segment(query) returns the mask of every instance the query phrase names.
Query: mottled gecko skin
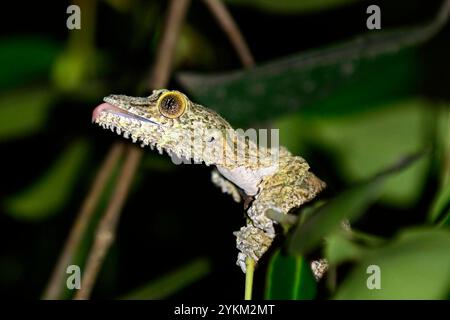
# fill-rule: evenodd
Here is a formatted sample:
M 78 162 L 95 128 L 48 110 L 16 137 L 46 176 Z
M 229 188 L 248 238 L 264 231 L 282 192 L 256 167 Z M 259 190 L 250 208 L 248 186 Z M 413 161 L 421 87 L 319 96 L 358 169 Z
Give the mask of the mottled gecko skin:
M 149 145 L 152 149 L 156 147 L 161 154 L 164 149 L 169 155 L 182 159 L 188 159 L 208 165 L 215 165 L 217 169 L 212 172 L 212 181 L 225 193 L 230 194 L 236 202 L 242 201 L 241 192 L 245 193 L 251 201 L 247 211 L 247 224 L 234 234 L 239 251 L 237 263 L 245 273 L 246 269 L 245 259 L 249 256 L 257 262 L 270 246 L 275 236 L 274 222 L 265 215 L 270 208 L 284 214 L 312 199 L 325 187 L 325 183 L 309 171 L 309 166 L 303 158 L 292 155 L 285 147 L 271 148 L 257 145 L 254 141 L 243 138 L 242 134 L 234 130 L 228 122 L 215 112 L 191 101 L 180 91 L 156 90 L 148 97 L 130 97 L 122 95 L 111 95 L 104 98 L 105 102 L 94 110 L 92 120 L 104 128 L 108 128 L 136 142 L 140 142 L 142 147 Z

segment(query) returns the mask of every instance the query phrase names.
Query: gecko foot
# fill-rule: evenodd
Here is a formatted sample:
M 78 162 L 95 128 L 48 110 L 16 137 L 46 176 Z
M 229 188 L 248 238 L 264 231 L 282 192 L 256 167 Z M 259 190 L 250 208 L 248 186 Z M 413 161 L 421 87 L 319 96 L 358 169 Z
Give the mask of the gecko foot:
M 242 270 L 245 274 L 246 270 L 245 263 L 246 257 L 251 257 L 256 263 L 261 256 L 265 253 L 273 241 L 274 235 L 269 234 L 265 232 L 261 229 L 257 228 L 250 224 L 233 233 L 236 237 L 236 243 L 238 250 L 240 250 L 236 264 L 241 267 Z

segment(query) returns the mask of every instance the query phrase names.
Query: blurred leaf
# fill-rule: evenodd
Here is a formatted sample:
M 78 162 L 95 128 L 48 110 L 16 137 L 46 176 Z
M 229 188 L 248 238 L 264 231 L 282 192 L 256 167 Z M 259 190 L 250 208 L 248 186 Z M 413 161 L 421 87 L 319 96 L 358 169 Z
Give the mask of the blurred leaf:
M 97 72 L 106 66 L 109 55 L 102 55 L 95 47 L 96 14 L 97 6 L 95 1 L 87 1 L 83 0 L 78 3 L 83 12 L 82 24 L 82 28 L 73 32 L 69 32 L 65 48 L 58 57 L 52 69 L 52 79 L 56 88 L 61 90 L 79 94 L 83 94 L 86 89 L 90 91 L 99 84 L 94 82 Z
M 364 257 L 338 289 L 334 299 L 446 299 L 450 286 L 450 255 L 448 254 L 450 246 L 450 235 L 448 231 L 433 229 L 413 229 L 403 231 L 393 242 L 381 248 L 367 251 Z M 381 289 L 368 289 L 366 283 L 370 275 L 366 271 L 369 265 L 376 265 L 380 267 L 381 273 Z
M 52 91 L 47 88 L 30 88 L 27 87 L 17 90 L 0 95 L 0 142 L 26 135 L 34 134 L 44 126 L 47 116 L 53 95 Z
M 204 76 L 186 73 L 179 75 L 179 81 L 194 97 L 197 101 L 219 113 L 235 126 L 247 126 L 257 122 L 263 122 L 299 111 L 325 115 L 348 113 L 360 111 L 362 106 L 369 109 L 380 102 L 413 93 L 419 77 L 414 51 L 408 50 L 394 55 L 357 62 L 354 58 L 341 57 L 337 47 L 322 53 L 301 54 L 294 57 L 274 62 L 245 71 L 237 71 L 230 74 Z M 381 69 L 386 71 L 382 73 L 376 71 Z M 335 53 L 338 57 L 332 58 Z
M 377 247 L 385 243 L 387 241 L 379 237 L 353 229 L 347 230 L 340 229 L 325 238 L 325 255 L 330 265 L 336 265 L 349 260 L 356 260 L 360 258 L 366 248 Z
M 134 6 L 136 6 L 136 1 L 134 0 L 105 0 L 105 2 L 118 11 L 123 12 L 127 12 Z
M 14 86 L 26 84 L 42 77 L 47 77 L 54 61 L 60 51 L 61 47 L 51 39 L 32 37 L 13 38 L 4 38 L 0 40 L 0 89 L 10 88 Z
M 302 224 L 299 224 L 294 231 L 288 247 L 291 254 L 295 254 L 302 255 L 313 249 L 316 245 L 322 241 L 323 237 L 332 231 L 338 228 L 341 221 L 345 218 L 352 220 L 362 214 L 365 210 L 375 199 L 379 192 L 382 179 L 375 179 L 369 182 L 345 191 L 336 197 L 332 199 L 327 203 L 316 211 L 313 215 Z
M 100 68 L 103 67 L 103 63 L 100 57 L 100 54 L 90 48 L 86 48 L 81 50 L 77 49 L 72 49 L 66 50 L 57 58 L 52 71 L 52 78 L 55 85 L 58 89 L 65 91 L 74 91 L 78 89 L 83 88 L 88 79 L 92 79 Z
M 305 112 L 317 114 L 338 114 L 360 111 L 362 107 L 368 108 L 393 99 L 406 96 L 415 92 L 419 83 L 423 76 L 419 61 L 420 57 L 415 49 L 410 47 L 417 45 L 430 38 L 440 30 L 447 18 L 446 11 L 428 24 L 420 27 L 370 33 L 342 44 L 323 49 L 295 55 L 246 70 L 230 72 L 217 75 L 203 75 L 192 73 L 181 73 L 177 79 L 194 97 L 200 103 L 217 111 L 235 126 L 247 126 L 252 123 L 265 121 L 301 110 Z
M 344 235 L 342 231 L 340 232 L 336 232 L 326 238 L 325 254 L 330 265 L 336 265 L 341 263 L 345 261 L 357 259 L 360 256 L 363 249 L 360 246 L 353 242 Z
M 287 117 L 276 122 L 274 126 L 280 129 L 280 142 L 295 153 L 303 153 L 305 145 L 312 144 L 320 147 L 328 152 L 336 158 L 335 164 L 340 175 L 350 183 L 368 178 L 378 172 L 403 155 L 425 149 L 429 143 L 426 138 L 426 119 L 432 112 L 432 105 L 420 99 L 413 99 L 389 104 L 381 105 L 375 110 L 337 117 L 305 116 Z M 430 157 L 425 157 L 405 170 L 389 179 L 384 186 L 382 200 L 392 205 L 403 206 L 411 205 L 419 199 L 427 174 Z M 290 134 L 282 134 L 286 131 Z
M 182 28 L 176 47 L 174 61 L 174 69 L 177 69 L 181 66 L 195 69 L 198 68 L 211 67 L 216 62 L 214 49 L 206 37 L 200 32 L 193 27 L 187 24 L 185 24 Z
M 18 194 L 12 196 L 5 201 L 5 211 L 16 218 L 31 220 L 36 220 L 46 218 L 58 212 L 67 201 L 80 174 L 80 170 L 88 151 L 88 145 L 86 141 L 77 141 L 72 143 L 40 179 Z
M 162 299 L 168 297 L 209 274 L 211 269 L 210 262 L 204 258 L 199 258 L 186 265 L 181 267 L 176 270 L 169 273 L 126 295 L 121 299 L 138 300 Z
M 224 0 L 231 5 L 250 6 L 263 10 L 271 12 L 286 13 L 302 13 L 330 9 L 349 4 L 362 0 L 275 0 Z
M 444 221 L 450 214 L 450 180 L 446 186 L 442 187 L 438 193 L 432 205 L 431 210 L 429 213 L 429 221 L 434 222 L 440 220 Z
M 347 231 L 349 235 L 349 238 L 353 241 L 364 244 L 368 246 L 377 246 L 382 244 L 386 241 L 385 239 L 375 235 L 366 233 L 352 228 L 351 230 Z
M 302 257 L 287 256 L 282 254 L 278 249 L 270 259 L 269 265 L 267 273 L 266 284 L 265 299 L 276 300 L 284 299 L 295 300 L 310 300 L 315 297 L 317 290 L 317 285 L 308 262 Z
M 333 231 L 339 228 L 341 221 L 345 219 L 352 221 L 362 214 L 366 209 L 380 194 L 381 187 L 390 176 L 400 172 L 416 160 L 417 156 L 405 158 L 405 159 L 366 182 L 342 192 L 341 194 L 330 200 L 324 205 L 319 208 L 303 223 L 297 225 L 288 244 L 288 249 L 291 254 L 303 255 L 307 253 L 320 243 L 324 237 Z

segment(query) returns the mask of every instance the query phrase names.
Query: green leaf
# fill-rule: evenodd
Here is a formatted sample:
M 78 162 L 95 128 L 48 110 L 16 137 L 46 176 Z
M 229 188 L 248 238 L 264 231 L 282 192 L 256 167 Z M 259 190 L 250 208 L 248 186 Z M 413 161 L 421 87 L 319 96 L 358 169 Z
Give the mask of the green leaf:
M 446 186 L 442 187 L 438 193 L 432 205 L 429 215 L 429 222 L 436 222 L 439 220 L 443 221 L 447 220 L 450 215 L 450 180 Z
M 256 122 L 263 122 L 299 111 L 316 114 L 354 113 L 362 108 L 372 108 L 381 102 L 410 94 L 414 89 L 419 78 L 414 51 L 404 51 L 395 55 L 368 60 L 354 61 L 350 53 L 342 54 L 337 47 L 326 50 L 298 55 L 253 68 L 247 71 L 241 71 L 220 75 L 200 75 L 184 73 L 179 76 L 179 81 L 194 97 L 197 101 L 221 114 L 234 126 L 248 126 Z M 375 71 L 386 70 L 383 74 Z
M 382 181 L 378 178 L 369 182 L 345 191 L 336 197 L 332 199 L 327 203 L 316 211 L 313 215 L 302 224 L 299 224 L 294 231 L 288 247 L 291 254 L 303 255 L 311 250 L 329 233 L 337 229 L 341 221 L 346 218 L 350 220 L 354 219 L 361 215 L 365 210 L 376 198 L 379 193 L 380 185 Z
M 122 297 L 122 299 L 126 299 L 139 300 L 162 299 L 170 296 L 209 274 L 211 270 L 210 262 L 204 258 L 199 258 L 161 277 Z
M 72 143 L 40 179 L 18 194 L 10 197 L 5 201 L 5 211 L 12 216 L 16 218 L 28 220 L 36 220 L 46 218 L 54 214 L 60 210 L 67 201 L 80 174 L 80 170 L 88 151 L 88 145 L 86 141 L 77 141 Z
M 381 248 L 369 250 L 361 261 L 354 268 L 350 274 L 338 288 L 334 299 L 446 299 L 450 285 L 450 256 L 448 252 L 450 245 L 450 233 L 444 230 L 423 228 L 403 231 L 393 242 Z M 372 275 L 367 273 L 367 268 L 370 264 L 380 266 L 381 276 L 381 289 L 368 289 L 367 284 L 368 278 Z
M 26 37 L 16 38 L 3 38 L 0 42 L 0 89 L 10 88 L 17 85 L 22 85 L 43 77 L 46 77 L 50 71 L 54 61 L 61 49 L 60 45 L 49 39 L 34 37 Z
M 338 117 L 323 116 L 287 118 L 277 122 L 275 126 L 279 125 L 281 142 L 295 153 L 303 151 L 304 145 L 311 144 L 318 146 L 336 157 L 336 169 L 343 177 L 349 183 L 366 179 L 375 174 L 403 155 L 425 149 L 427 145 L 425 121 L 430 118 L 433 105 L 417 98 L 379 106 L 376 110 L 363 112 L 356 114 Z M 411 206 L 419 199 L 428 171 L 430 157 L 425 157 L 408 168 L 387 181 L 383 190 L 382 201 L 397 206 Z M 289 135 L 282 134 L 289 131 Z
M 17 90 L 0 95 L 0 142 L 15 138 L 33 134 L 42 129 L 45 124 L 53 96 L 53 93 L 47 88 L 21 88 L 23 89 Z
M 216 63 L 217 61 L 214 49 L 208 39 L 203 36 L 203 34 L 190 25 L 186 24 L 182 27 L 175 52 L 173 68 L 178 70 L 180 66 L 188 67 L 194 69 L 210 67 Z
M 325 254 L 330 265 L 336 265 L 349 260 L 354 260 L 359 258 L 363 249 L 360 246 L 353 242 L 341 232 L 337 232 L 326 238 Z
M 300 300 L 310 300 L 315 297 L 317 290 L 317 285 L 312 273 L 308 262 L 303 257 L 295 256 L 297 257 L 283 255 L 278 249 L 271 258 L 267 272 L 265 296 L 266 299 L 277 300 L 281 299 Z
M 388 178 L 404 169 L 416 160 L 418 156 L 413 156 L 400 161 L 399 163 L 366 182 L 342 192 L 341 194 L 330 200 L 324 205 L 319 208 L 308 218 L 301 224 L 297 225 L 288 244 L 288 249 L 291 254 L 303 255 L 307 253 L 317 246 L 325 236 L 338 229 L 342 220 L 346 219 L 352 221 L 361 215 L 371 203 L 375 201 L 381 192 L 382 186 Z
M 287 14 L 300 13 L 305 13 L 315 11 L 330 9 L 349 4 L 362 0 L 359 0 L 290 0 L 224 0 L 231 5 L 248 6 L 254 7 L 265 11 L 281 13 Z
M 359 111 L 363 108 L 370 108 L 384 102 L 414 93 L 423 76 L 420 66 L 420 57 L 413 47 L 429 39 L 440 30 L 446 18 L 444 14 L 425 26 L 369 34 L 351 41 L 319 50 L 299 54 L 245 70 L 231 72 L 215 75 L 204 75 L 192 73 L 182 73 L 177 77 L 181 84 L 202 104 L 217 111 L 235 126 L 247 126 L 252 123 L 268 121 L 280 116 L 300 111 L 317 114 L 340 114 Z
M 378 247 L 385 243 L 386 240 L 379 237 L 356 230 L 353 228 L 349 230 L 343 230 L 341 229 L 329 235 L 325 240 L 325 255 L 331 267 L 332 266 L 337 265 L 343 262 L 351 260 L 357 260 L 363 255 L 365 248 Z

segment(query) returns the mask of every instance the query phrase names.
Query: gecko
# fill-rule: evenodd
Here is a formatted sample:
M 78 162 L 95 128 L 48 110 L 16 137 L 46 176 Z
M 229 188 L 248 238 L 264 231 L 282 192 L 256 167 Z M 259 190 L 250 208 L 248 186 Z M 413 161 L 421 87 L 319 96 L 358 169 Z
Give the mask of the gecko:
M 123 95 L 110 95 L 103 98 L 104 102 L 94 109 L 92 115 L 92 122 L 123 136 L 144 147 L 148 146 L 152 149 L 157 149 L 161 154 L 164 152 L 178 159 L 190 160 L 215 167 L 212 172 L 211 180 L 222 192 L 230 195 L 237 202 L 246 201 L 246 224 L 234 233 L 238 252 L 236 264 L 246 273 L 246 259 L 251 258 L 257 263 L 271 245 L 276 235 L 275 222 L 266 215 L 271 210 L 285 214 L 311 200 L 325 188 L 326 184 L 310 171 L 308 163 L 301 157 L 291 154 L 284 146 L 270 147 L 262 145 L 251 139 L 246 139 L 239 130 L 234 130 L 232 126 L 216 112 L 192 101 L 184 93 L 174 90 L 160 89 L 154 90 L 148 97 L 134 97 Z

